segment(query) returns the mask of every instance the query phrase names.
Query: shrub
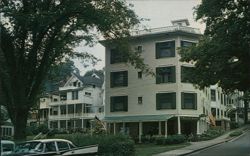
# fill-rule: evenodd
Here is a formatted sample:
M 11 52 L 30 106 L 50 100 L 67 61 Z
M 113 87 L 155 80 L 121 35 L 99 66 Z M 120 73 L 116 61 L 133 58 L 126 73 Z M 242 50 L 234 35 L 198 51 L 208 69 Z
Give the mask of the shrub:
M 66 139 L 71 141 L 78 146 L 84 146 L 98 144 L 99 149 L 98 150 L 98 155 L 107 156 L 125 156 L 130 155 L 128 156 L 133 156 L 135 153 L 134 141 L 129 138 L 128 136 L 122 135 L 93 135 L 95 136 L 85 135 L 80 133 L 77 133 L 73 134 L 59 134 L 54 136 L 57 138 Z
M 231 122 L 230 124 L 230 128 L 233 129 L 239 128 L 239 123 L 235 122 Z
M 186 142 L 186 137 L 183 135 L 170 135 L 172 136 L 168 136 L 165 140 L 165 144 L 177 144 Z
M 241 135 L 243 132 L 240 130 L 236 131 L 235 131 L 229 134 L 229 136 L 231 136 L 232 137 Z
M 208 130 L 199 136 L 199 138 L 197 138 L 197 141 L 201 141 L 210 140 L 215 138 L 223 134 L 224 132 L 225 131 L 219 128 L 212 128 Z
M 162 136 L 163 137 L 159 137 L 155 138 L 155 144 L 160 145 L 166 144 L 165 143 L 166 138 Z

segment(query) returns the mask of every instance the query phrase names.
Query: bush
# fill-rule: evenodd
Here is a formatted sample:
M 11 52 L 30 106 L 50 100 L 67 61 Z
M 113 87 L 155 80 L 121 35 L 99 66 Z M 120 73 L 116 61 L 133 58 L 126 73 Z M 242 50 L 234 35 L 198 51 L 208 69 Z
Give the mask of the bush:
M 240 130 L 236 131 L 235 131 L 229 134 L 229 136 L 231 136 L 232 137 L 241 135 L 243 132 Z
M 202 134 L 197 138 L 197 141 L 201 141 L 210 140 L 215 138 L 223 134 L 225 131 L 219 128 L 212 128 L 208 130 Z
M 230 124 L 230 128 L 233 129 L 239 128 L 239 123 L 235 122 L 231 122 Z
M 187 141 L 185 136 L 183 135 L 168 135 L 170 136 L 166 136 L 168 137 L 166 138 L 162 136 L 163 137 L 157 137 L 155 140 L 155 144 L 159 145 L 163 145 L 176 144 L 183 143 Z
M 98 155 L 107 156 L 125 156 L 130 155 L 128 156 L 133 156 L 135 153 L 134 141 L 129 138 L 128 136 L 122 135 L 93 135 L 95 136 L 85 135 L 80 133 L 76 133 L 76 134 L 65 135 L 61 134 L 55 135 L 56 138 L 66 139 L 71 141 L 78 146 L 84 146 L 98 144 Z

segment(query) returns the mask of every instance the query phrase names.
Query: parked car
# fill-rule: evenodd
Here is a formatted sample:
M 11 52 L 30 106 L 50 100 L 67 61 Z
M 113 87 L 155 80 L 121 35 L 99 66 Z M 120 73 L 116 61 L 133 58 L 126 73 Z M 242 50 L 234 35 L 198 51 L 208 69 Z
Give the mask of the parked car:
M 19 156 L 23 155 L 34 156 L 42 155 L 51 156 L 59 155 L 68 156 L 75 155 L 73 156 L 80 155 L 96 155 L 98 151 L 98 145 L 87 146 L 81 147 L 77 147 L 70 141 L 62 139 L 43 139 L 39 140 L 35 140 L 29 141 L 22 143 L 16 145 L 16 149 L 15 150 L 10 156 Z
M 13 152 L 15 148 L 15 143 L 13 141 L 5 140 L 1 140 L 1 153 L 0 151 L 1 155 L 1 156 L 5 156 Z

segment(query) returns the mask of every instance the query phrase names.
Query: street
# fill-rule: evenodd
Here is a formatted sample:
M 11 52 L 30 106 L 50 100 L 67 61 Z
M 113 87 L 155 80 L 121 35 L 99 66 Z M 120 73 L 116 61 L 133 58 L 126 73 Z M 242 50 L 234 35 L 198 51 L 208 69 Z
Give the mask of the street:
M 227 142 L 214 147 L 210 148 L 197 152 L 194 153 L 189 155 L 190 156 L 250 156 L 250 131 L 246 131 L 248 132 L 236 140 L 231 142 Z

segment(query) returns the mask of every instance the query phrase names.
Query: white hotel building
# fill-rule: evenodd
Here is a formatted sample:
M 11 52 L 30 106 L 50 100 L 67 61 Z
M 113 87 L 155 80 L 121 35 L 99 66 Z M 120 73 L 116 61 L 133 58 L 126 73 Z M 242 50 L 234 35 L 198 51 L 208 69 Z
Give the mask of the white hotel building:
M 122 56 L 116 49 L 117 48 L 104 42 L 100 42 L 106 47 L 105 82 L 105 116 L 104 120 L 107 124 L 110 133 L 116 134 L 124 131 L 133 137 L 141 139 L 142 135 L 157 135 L 188 134 L 200 134 L 204 132 L 213 121 L 215 116 L 211 115 L 211 99 L 210 91 L 205 92 L 197 89 L 191 84 L 186 81 L 185 71 L 193 67 L 192 63 L 179 62 L 180 56 L 178 52 L 178 47 L 187 47 L 198 42 L 199 37 L 202 35 L 199 29 L 188 27 L 189 23 L 188 20 L 178 20 L 172 22 L 173 26 L 154 29 L 147 31 L 139 31 L 135 33 L 130 41 L 130 46 L 134 49 L 141 51 L 141 56 L 144 60 L 155 72 L 157 76 L 146 76 L 140 71 L 135 69 L 133 66 L 126 64 Z M 225 107 L 216 107 L 220 112 L 216 119 L 222 118 L 226 120 L 230 120 L 225 115 L 226 109 Z

